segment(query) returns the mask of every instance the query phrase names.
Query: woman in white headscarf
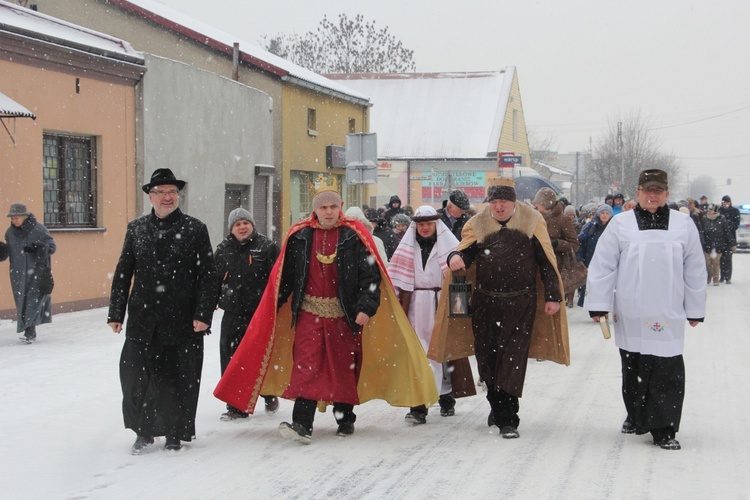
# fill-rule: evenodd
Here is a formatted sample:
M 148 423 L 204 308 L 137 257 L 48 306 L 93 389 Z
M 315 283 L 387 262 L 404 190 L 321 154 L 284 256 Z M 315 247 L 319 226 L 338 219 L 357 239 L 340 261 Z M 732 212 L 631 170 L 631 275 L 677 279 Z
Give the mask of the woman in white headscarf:
M 426 353 L 429 347 L 436 317 L 437 305 L 444 276 L 447 270 L 447 257 L 457 246 L 459 242 L 444 223 L 440 220 L 440 216 L 432 206 L 421 206 L 415 212 L 410 225 L 393 255 L 388 267 L 388 271 L 403 307 Z M 452 381 L 454 370 L 447 370 L 448 364 L 430 360 L 440 398 L 441 416 L 453 416 L 455 403 Z M 405 419 L 414 424 L 426 424 L 427 407 L 422 406 L 411 408 Z

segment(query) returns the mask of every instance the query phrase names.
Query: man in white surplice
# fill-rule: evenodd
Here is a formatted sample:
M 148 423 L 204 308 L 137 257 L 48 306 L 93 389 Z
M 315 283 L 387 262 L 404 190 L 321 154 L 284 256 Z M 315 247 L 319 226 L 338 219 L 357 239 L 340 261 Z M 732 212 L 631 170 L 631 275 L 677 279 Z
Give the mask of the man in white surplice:
M 637 191 L 638 206 L 613 218 L 599 240 L 589 268 L 584 306 L 595 322 L 612 311 L 616 344 L 620 349 L 623 376 L 622 393 L 628 415 L 622 427 L 622 433 L 652 434 L 655 445 L 671 450 L 680 449 L 680 443 L 674 438 L 680 423 L 685 385 L 685 370 L 682 356 L 686 321 L 693 327 L 704 320 L 706 303 L 706 268 L 697 227 L 689 216 L 667 207 L 668 192 L 667 173 L 661 170 L 651 169 L 640 172 Z
M 428 351 L 436 316 L 437 306 L 444 275 L 447 270 L 447 256 L 459 243 L 457 239 L 440 219 L 440 216 L 432 206 L 420 206 L 415 212 L 410 225 L 393 255 L 388 267 L 388 271 L 403 307 L 426 353 Z M 441 414 L 445 416 L 453 415 L 453 408 L 455 401 L 451 394 L 451 377 L 446 368 L 447 364 L 430 360 L 440 398 Z M 405 419 L 414 424 L 426 423 L 427 407 L 412 408 Z

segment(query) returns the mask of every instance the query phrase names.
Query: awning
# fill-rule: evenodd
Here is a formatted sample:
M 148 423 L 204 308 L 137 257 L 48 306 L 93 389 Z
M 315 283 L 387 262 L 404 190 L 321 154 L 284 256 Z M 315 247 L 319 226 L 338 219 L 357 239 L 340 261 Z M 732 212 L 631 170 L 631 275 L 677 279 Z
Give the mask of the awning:
M 16 118 L 31 118 L 35 120 L 36 116 L 23 106 L 1 92 L 0 93 L 0 122 L 13 143 L 14 147 L 16 146 Z M 4 119 L 13 120 L 12 131 Z
M 4 94 L 0 92 L 0 118 L 13 118 L 26 117 L 36 119 L 36 116 L 23 106 L 21 105 Z

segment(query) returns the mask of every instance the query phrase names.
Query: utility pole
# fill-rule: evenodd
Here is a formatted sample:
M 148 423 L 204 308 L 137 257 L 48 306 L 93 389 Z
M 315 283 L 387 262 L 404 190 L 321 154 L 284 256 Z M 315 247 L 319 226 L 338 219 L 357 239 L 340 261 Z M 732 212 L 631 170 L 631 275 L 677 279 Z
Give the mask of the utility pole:
M 576 164 L 575 177 L 576 181 L 575 188 L 575 202 L 574 206 L 576 207 L 580 206 L 579 193 L 579 153 L 577 150 L 576 155 Z
M 624 153 L 622 133 L 622 122 L 618 122 L 618 150 L 620 162 L 621 177 L 620 178 L 620 186 L 618 192 L 622 193 L 624 189 L 624 179 L 625 175 L 624 170 Z

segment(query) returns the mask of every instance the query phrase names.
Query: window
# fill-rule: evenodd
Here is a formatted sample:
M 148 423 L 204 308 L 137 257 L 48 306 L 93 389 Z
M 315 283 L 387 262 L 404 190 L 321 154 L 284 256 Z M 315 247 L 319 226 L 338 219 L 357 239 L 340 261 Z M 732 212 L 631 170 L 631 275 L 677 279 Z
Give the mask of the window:
M 518 141 L 518 110 L 513 109 L 513 113 L 512 132 L 513 139 L 514 141 Z
M 308 135 L 317 136 L 317 123 L 316 110 L 313 108 L 308 108 L 307 119 L 307 123 Z
M 356 133 L 356 120 L 353 118 L 349 118 L 349 133 L 352 134 Z
M 49 227 L 65 228 L 70 227 L 96 227 L 97 219 L 96 168 L 95 140 L 91 137 L 80 137 L 51 134 L 43 134 L 44 224 Z

